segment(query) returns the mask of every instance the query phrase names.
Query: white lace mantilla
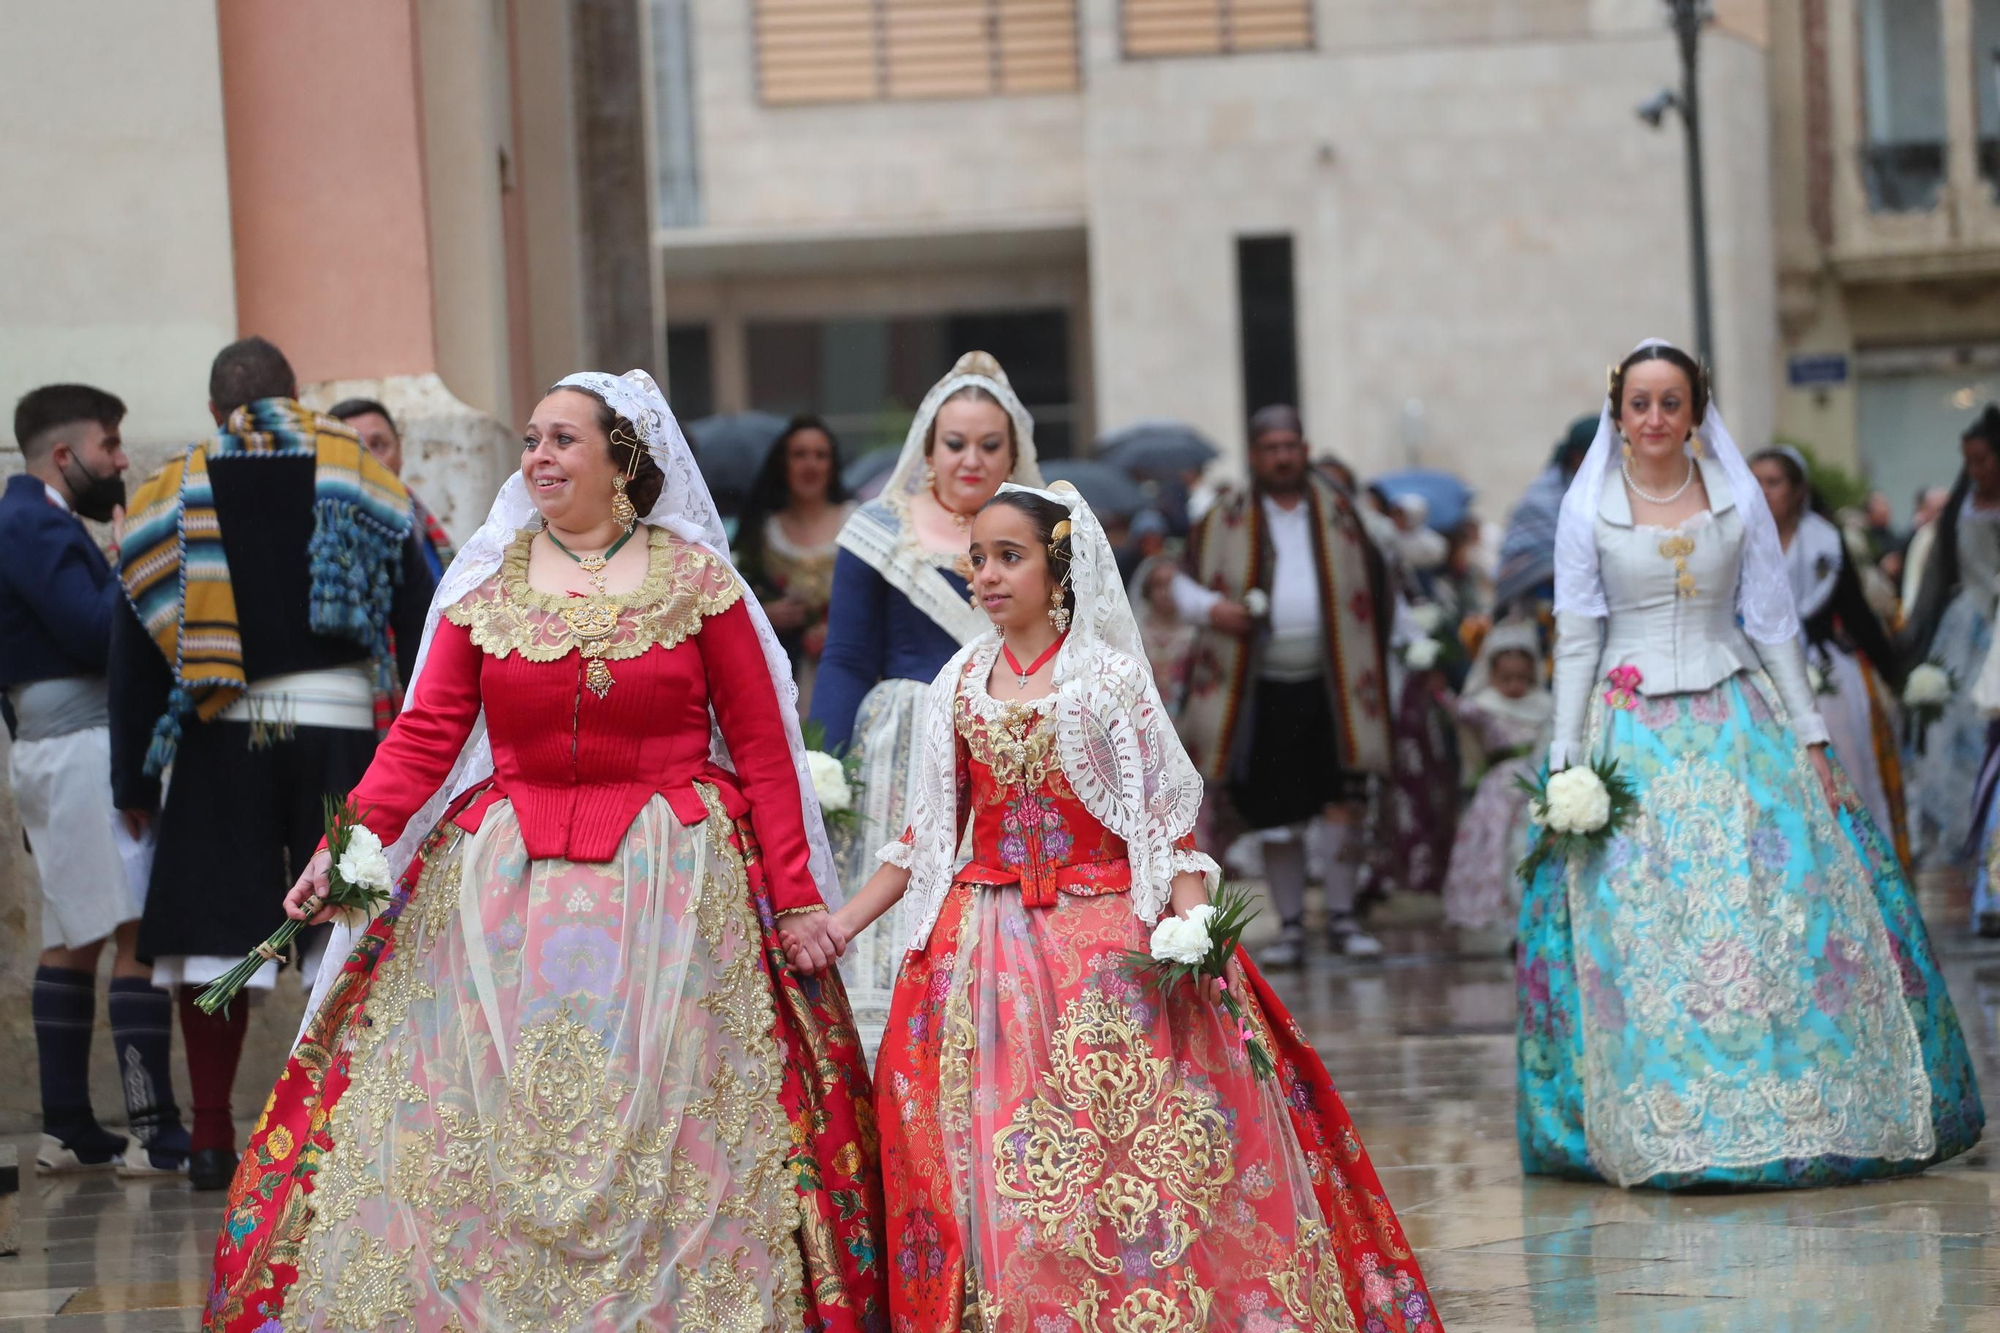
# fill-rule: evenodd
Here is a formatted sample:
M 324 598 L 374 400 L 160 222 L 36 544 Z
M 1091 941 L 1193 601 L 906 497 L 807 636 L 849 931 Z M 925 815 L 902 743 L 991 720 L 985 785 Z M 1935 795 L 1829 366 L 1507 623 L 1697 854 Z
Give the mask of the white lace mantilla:
M 1204 786 L 1170 721 L 1150 672 L 1108 541 L 1093 514 L 1074 490 L 1035 492 L 1069 507 L 1072 517 L 1072 594 L 1080 613 L 1056 658 L 1054 702 L 1057 755 L 1065 778 L 1088 812 L 1127 844 L 1133 912 L 1150 926 L 1165 912 L 1177 873 L 1201 873 L 1212 891 L 1219 885 L 1220 871 L 1211 857 L 1174 846 L 1195 828 Z M 1001 645 L 990 633 L 957 653 L 930 685 L 924 702 L 917 769 L 911 775 L 909 806 L 913 844 L 884 847 L 881 858 L 912 871 L 907 893 L 916 910 L 910 948 L 924 948 L 952 882 L 960 833 L 953 712 L 962 687 L 977 707 Z

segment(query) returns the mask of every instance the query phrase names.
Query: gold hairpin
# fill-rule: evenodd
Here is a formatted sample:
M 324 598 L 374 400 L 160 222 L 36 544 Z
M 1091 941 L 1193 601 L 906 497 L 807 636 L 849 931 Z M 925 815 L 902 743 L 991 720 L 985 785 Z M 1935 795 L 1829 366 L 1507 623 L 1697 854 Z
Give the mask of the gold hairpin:
M 1064 519 L 1057 522 L 1051 530 L 1051 542 L 1059 542 L 1068 538 L 1072 531 L 1072 525 L 1069 519 Z

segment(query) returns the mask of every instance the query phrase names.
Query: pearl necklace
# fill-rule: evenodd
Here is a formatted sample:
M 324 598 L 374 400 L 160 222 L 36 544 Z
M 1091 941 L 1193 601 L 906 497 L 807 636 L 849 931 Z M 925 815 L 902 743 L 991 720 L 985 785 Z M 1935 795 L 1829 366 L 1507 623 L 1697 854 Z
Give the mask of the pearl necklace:
M 1621 468 L 1625 482 L 1632 492 L 1642 499 L 1656 506 L 1668 506 L 1678 500 L 1690 487 L 1697 471 L 1691 457 L 1687 462 L 1687 473 L 1682 483 L 1670 494 L 1663 497 L 1651 494 L 1642 488 L 1634 479 L 1629 458 L 1621 464 Z

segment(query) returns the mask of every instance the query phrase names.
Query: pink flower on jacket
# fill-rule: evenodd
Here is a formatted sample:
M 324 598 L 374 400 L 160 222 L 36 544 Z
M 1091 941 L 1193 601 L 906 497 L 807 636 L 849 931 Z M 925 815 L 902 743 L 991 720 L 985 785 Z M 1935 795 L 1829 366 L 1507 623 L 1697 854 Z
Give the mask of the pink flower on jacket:
M 1613 668 L 1607 675 L 1607 681 L 1611 687 L 1604 695 L 1605 704 L 1614 709 L 1629 711 L 1635 707 L 1638 701 L 1638 688 L 1642 680 L 1642 674 L 1637 667 L 1628 664 Z

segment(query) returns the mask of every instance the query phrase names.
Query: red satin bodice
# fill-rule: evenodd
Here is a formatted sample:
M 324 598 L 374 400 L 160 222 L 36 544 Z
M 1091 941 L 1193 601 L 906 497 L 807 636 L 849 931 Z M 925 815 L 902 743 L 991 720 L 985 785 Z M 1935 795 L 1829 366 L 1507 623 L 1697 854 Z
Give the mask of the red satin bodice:
M 968 671 L 955 698 L 954 708 L 963 813 L 971 822 L 971 862 L 958 873 L 958 880 L 989 884 L 1018 883 L 1027 906 L 1052 906 L 1057 891 L 1083 896 L 1127 890 L 1132 882 L 1125 841 L 1092 816 L 1067 782 L 1057 757 L 1051 698 L 1028 704 L 996 702 Z
M 511 800 L 530 856 L 593 863 L 610 860 L 635 817 L 655 793 L 665 797 L 683 825 L 699 824 L 707 812 L 693 784 L 713 784 L 731 816 L 750 815 L 776 911 L 820 903 L 810 872 L 800 792 L 764 654 L 733 571 L 714 555 L 654 528 L 648 577 L 637 591 L 607 599 L 617 610 L 615 625 L 603 638 L 581 642 L 562 613 L 580 603 L 533 590 L 526 582 L 528 535 L 516 540 L 499 571 L 440 620 L 416 688 L 352 796 L 371 830 L 388 843 L 446 779 L 483 706 L 495 770 L 493 787 L 460 818 L 476 821 L 495 800 Z M 711 706 L 736 770 L 733 774 L 711 759 Z M 586 650 L 601 657 L 611 681 L 600 697 Z

